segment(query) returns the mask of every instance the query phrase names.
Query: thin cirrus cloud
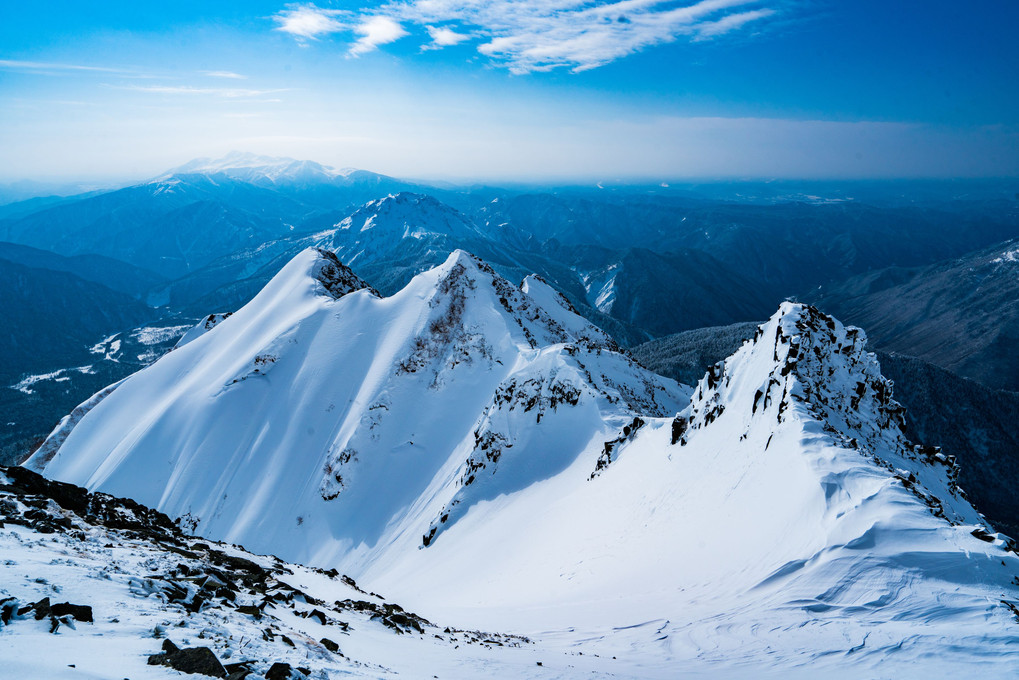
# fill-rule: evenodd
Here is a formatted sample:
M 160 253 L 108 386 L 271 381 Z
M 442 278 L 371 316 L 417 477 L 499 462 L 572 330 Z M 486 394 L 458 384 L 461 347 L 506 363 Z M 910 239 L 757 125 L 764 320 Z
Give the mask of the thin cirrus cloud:
M 489 2 L 482 0 L 397 0 L 377 8 L 361 12 L 320 8 L 313 4 L 289 5 L 273 17 L 279 30 L 305 41 L 343 32 L 361 36 L 348 51 L 356 57 L 409 34 L 404 25 L 424 26 L 431 41 L 422 46 L 423 50 L 440 49 L 478 38 L 477 50 L 516 74 L 564 68 L 577 72 L 595 68 L 651 47 L 683 39 L 701 41 L 748 29 L 779 13 L 775 5 L 786 0 L 622 0 L 594 3 L 589 0 L 516 0 L 512 2 Z
M 122 69 L 75 64 L 39 62 L 29 61 L 0 59 L 0 69 L 25 71 L 32 72 L 47 72 L 52 73 L 82 71 L 86 71 L 108 73 L 129 73 Z
M 247 79 L 247 76 L 229 71 L 206 71 L 202 73 L 209 77 L 218 78 L 240 80 Z
M 757 9 L 728 15 L 719 20 L 701 23 L 697 28 L 695 39 L 701 40 L 728 33 L 741 28 L 748 23 L 772 16 L 775 12 L 769 9 Z
M 211 96 L 229 99 L 250 99 L 288 91 L 286 89 L 258 89 L 236 88 L 217 88 L 182 86 L 168 86 L 164 85 L 142 86 L 109 86 L 119 89 L 124 89 L 139 92 L 155 94 L 190 96 Z

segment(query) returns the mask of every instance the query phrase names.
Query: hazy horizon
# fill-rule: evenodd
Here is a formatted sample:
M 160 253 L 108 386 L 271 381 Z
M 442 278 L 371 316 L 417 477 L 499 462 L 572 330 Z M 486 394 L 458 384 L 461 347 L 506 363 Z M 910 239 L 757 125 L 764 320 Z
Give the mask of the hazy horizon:
M 210 7 L 187 1 L 154 9 L 117 1 L 94 7 L 58 2 L 5 8 L 0 33 L 0 179 L 136 181 L 200 156 L 218 157 L 234 149 L 433 181 L 476 182 L 665 181 L 687 179 L 814 179 L 1019 177 L 1019 49 L 1011 34 L 1019 14 L 1018 6 L 986 3 L 971 11 L 947 2 L 853 3 L 850 7 L 830 0 L 652 0 L 473 3 L 450 0 L 400 0 L 352 7 L 333 3 L 231 2 Z
M 456 190 L 483 186 L 510 191 L 585 190 L 600 188 L 611 190 L 642 189 L 708 195 L 752 189 L 771 189 L 776 192 L 824 191 L 849 195 L 855 189 L 872 189 L 878 193 L 896 190 L 933 191 L 945 186 L 954 186 L 979 193 L 1019 195 L 1019 176 L 973 176 L 951 177 L 911 176 L 872 177 L 740 176 L 610 176 L 603 174 L 564 176 L 544 176 L 540 174 L 510 178 L 467 176 L 413 176 L 384 174 L 369 167 L 348 167 L 327 163 L 315 158 L 296 158 L 289 156 L 270 156 L 234 149 L 219 157 L 205 156 L 189 158 L 172 166 L 134 173 L 78 175 L 5 176 L 0 172 L 0 204 L 48 196 L 70 196 L 82 193 L 111 191 L 156 180 L 192 162 L 205 160 L 216 161 L 234 154 L 257 155 L 267 160 L 311 162 L 339 171 L 363 171 L 429 187 Z M 11 199 L 12 192 L 23 196 Z

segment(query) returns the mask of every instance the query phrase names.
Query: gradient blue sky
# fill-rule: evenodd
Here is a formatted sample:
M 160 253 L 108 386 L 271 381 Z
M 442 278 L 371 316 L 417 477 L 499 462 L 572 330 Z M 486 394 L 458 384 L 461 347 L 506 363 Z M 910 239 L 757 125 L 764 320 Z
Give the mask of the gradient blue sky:
M 571 0 L 405 0 L 373 5 L 322 2 L 4 2 L 0 8 L 0 179 L 39 178 L 146 177 L 196 156 L 216 156 L 233 149 L 313 159 L 339 167 L 360 167 L 399 176 L 455 180 L 910 177 L 1018 176 L 1019 165 L 1019 4 L 1011 0 L 975 0 L 965 3 L 936 0 L 620 0 L 612 3 Z

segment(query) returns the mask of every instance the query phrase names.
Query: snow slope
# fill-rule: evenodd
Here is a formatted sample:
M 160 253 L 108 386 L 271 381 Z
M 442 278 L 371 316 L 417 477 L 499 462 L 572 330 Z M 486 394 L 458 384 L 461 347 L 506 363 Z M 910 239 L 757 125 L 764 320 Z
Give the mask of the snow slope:
M 791 668 L 804 663 L 841 665 L 852 654 L 852 667 L 895 667 L 915 678 L 943 665 L 996 662 L 1013 671 L 1019 667 L 1014 647 L 1019 635 L 1013 610 L 1019 562 L 1006 540 L 994 535 L 954 486 L 955 468 L 935 450 L 911 445 L 900 434 L 901 413 L 858 329 L 848 329 L 808 307 L 784 305 L 751 342 L 702 380 L 691 403 L 677 418 L 651 420 L 618 449 L 618 458 L 590 483 L 581 465 L 523 493 L 479 509 L 430 548 L 406 560 L 375 564 L 362 577 L 378 587 L 405 595 L 412 606 L 474 624 L 497 623 L 505 629 L 532 630 L 536 622 L 553 630 L 583 625 L 586 639 L 600 639 L 611 649 L 637 649 L 663 663 L 726 665 L 734 659 Z
M 849 328 L 809 306 L 786 304 L 737 353 L 708 372 L 693 392 L 656 378 L 616 351 L 610 339 L 562 305 L 556 293 L 534 277 L 517 289 L 462 251 L 387 299 L 365 290 L 326 296 L 312 273 L 324 255 L 306 250 L 248 306 L 128 380 L 87 412 L 59 446 L 29 462 L 49 476 L 136 498 L 189 522 L 200 533 L 311 564 L 338 568 L 428 617 L 528 636 L 602 656 L 629 659 L 631 676 L 672 678 L 681 673 L 729 676 L 941 677 L 980 666 L 994 676 L 1019 672 L 1019 564 L 1011 540 L 994 534 L 956 486 L 956 466 L 935 448 L 912 445 L 901 435 L 902 411 L 859 329 Z
M 178 517 L 197 532 L 308 563 L 357 566 L 388 550 L 412 550 L 441 534 L 475 505 L 524 488 L 563 470 L 590 445 L 613 439 L 638 413 L 662 417 L 676 411 L 689 392 L 644 370 L 616 350 L 613 340 L 542 291 L 542 301 L 552 305 L 548 312 L 526 290 L 517 288 L 466 253 L 457 250 L 443 265 L 420 275 L 395 296 L 380 298 L 326 252 L 311 249 L 298 256 L 248 305 L 141 371 L 57 430 L 28 464 L 57 478 L 131 497 Z M 341 285 L 322 285 L 321 267 L 328 266 Z

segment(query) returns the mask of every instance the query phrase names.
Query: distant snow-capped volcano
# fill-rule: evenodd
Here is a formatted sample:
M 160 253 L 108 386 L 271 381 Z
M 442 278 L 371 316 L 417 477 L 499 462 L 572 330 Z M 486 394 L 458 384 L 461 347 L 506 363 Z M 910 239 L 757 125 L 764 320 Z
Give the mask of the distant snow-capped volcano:
M 172 178 L 187 175 L 227 176 L 231 179 L 269 187 L 305 187 L 323 184 L 344 187 L 382 185 L 407 186 L 410 185 L 380 174 L 354 168 L 337 169 L 314 161 L 258 155 L 252 153 L 233 151 L 220 158 L 199 158 L 171 169 L 155 178 L 153 182 L 164 182 Z
M 309 160 L 299 160 L 283 157 L 273 157 L 235 151 L 217 159 L 207 158 L 199 158 L 167 171 L 157 179 L 163 179 L 177 175 L 196 174 L 223 174 L 235 179 L 256 183 L 267 181 L 273 183 L 290 182 L 298 179 L 317 178 L 327 182 L 337 177 L 345 177 L 357 170 L 351 169 L 338 171 L 328 166 Z

